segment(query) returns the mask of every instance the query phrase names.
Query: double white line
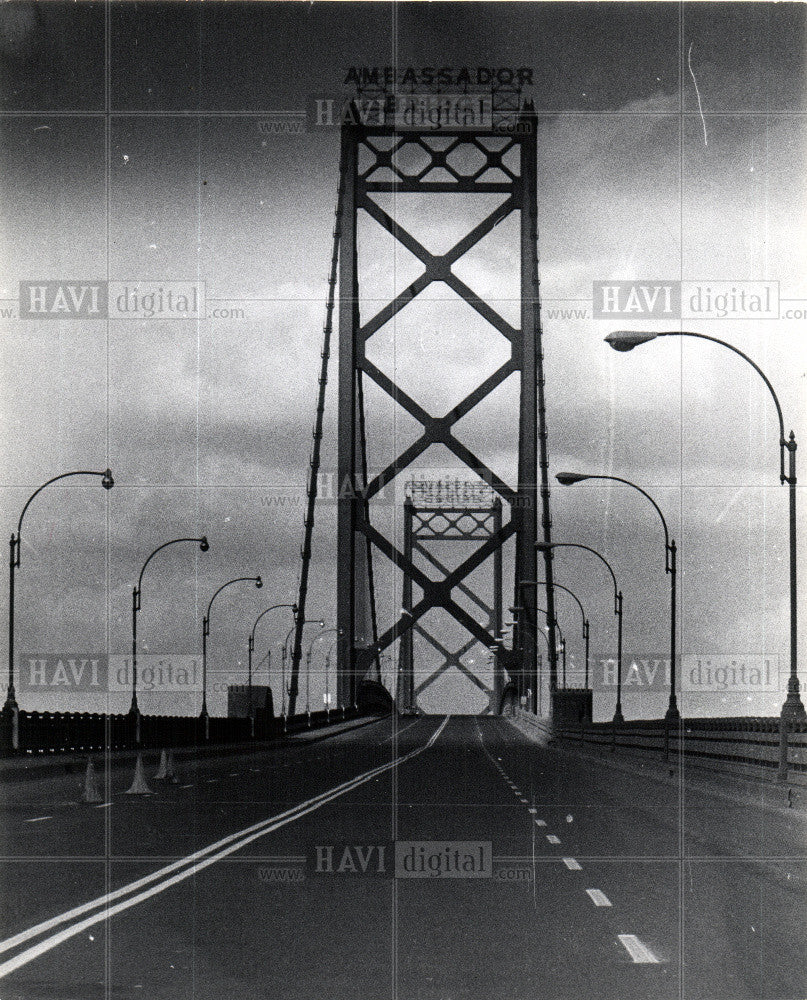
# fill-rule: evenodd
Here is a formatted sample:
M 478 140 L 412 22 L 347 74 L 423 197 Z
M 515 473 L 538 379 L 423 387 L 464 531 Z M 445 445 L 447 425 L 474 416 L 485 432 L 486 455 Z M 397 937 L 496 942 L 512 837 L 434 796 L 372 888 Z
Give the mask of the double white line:
M 85 930 L 158 894 L 244 847 L 253 841 L 316 810 L 348 792 L 421 754 L 433 746 L 448 722 L 446 717 L 427 743 L 403 756 L 368 771 L 284 812 L 239 831 L 131 883 L 34 926 L 0 942 L 0 953 L 8 952 L 63 925 L 68 925 L 19 952 L 0 964 L 0 978 L 27 964 Z

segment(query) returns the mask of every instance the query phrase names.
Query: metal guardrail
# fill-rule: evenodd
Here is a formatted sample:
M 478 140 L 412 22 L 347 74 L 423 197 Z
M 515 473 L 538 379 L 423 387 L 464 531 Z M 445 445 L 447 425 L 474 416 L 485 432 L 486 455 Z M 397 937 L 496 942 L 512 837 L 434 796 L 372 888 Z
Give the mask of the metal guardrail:
M 751 718 L 688 719 L 668 723 L 664 720 L 637 720 L 616 725 L 612 723 L 594 723 L 579 727 L 560 727 L 555 729 L 555 737 L 585 744 L 655 753 L 670 759 L 682 755 L 706 766 L 755 772 L 782 780 L 807 781 L 807 724 L 786 722 L 777 717 L 749 717 Z
M 172 748 L 269 740 L 291 733 L 359 717 L 362 713 L 354 708 L 298 714 L 284 720 L 280 717 L 255 719 L 254 733 L 249 718 L 210 717 L 207 739 L 203 722 L 198 717 L 140 715 L 138 740 L 138 722 L 132 714 L 64 713 L 12 712 L 0 711 L 0 755 L 51 754 L 113 750 Z

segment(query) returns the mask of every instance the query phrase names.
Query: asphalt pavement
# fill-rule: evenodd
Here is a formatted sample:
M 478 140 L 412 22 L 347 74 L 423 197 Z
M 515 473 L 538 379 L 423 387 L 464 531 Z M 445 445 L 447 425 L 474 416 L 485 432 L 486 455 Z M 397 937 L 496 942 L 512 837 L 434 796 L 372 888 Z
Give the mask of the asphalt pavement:
M 484 717 L 389 719 L 268 750 L 178 761 L 175 782 L 155 781 L 153 764 L 144 772 L 151 794 L 128 794 L 134 767 L 103 768 L 103 758 L 96 759 L 100 802 L 82 802 L 83 773 L 59 774 L 6 786 L 0 821 L 3 839 L 0 986 L 2 1000 L 141 998 L 148 1000 L 314 1000 L 461 1000 L 611 1000 L 685 998 L 693 1000 L 806 1000 L 807 992 L 805 815 L 711 793 L 707 786 L 665 781 L 559 746 L 537 747 L 503 719 Z

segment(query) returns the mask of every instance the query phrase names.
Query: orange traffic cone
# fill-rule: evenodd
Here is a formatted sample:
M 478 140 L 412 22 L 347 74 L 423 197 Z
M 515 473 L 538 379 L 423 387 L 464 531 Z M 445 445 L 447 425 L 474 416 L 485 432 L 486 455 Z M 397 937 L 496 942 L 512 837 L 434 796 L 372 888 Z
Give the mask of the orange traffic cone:
M 97 778 L 93 768 L 92 759 L 88 757 L 85 775 L 84 788 L 82 794 L 82 801 L 86 803 L 99 803 L 103 800 L 98 787 Z
M 134 777 L 131 787 L 127 790 L 125 794 L 132 795 L 141 795 L 152 794 L 151 790 L 148 786 L 146 780 L 143 766 L 142 755 L 138 752 L 136 763 Z

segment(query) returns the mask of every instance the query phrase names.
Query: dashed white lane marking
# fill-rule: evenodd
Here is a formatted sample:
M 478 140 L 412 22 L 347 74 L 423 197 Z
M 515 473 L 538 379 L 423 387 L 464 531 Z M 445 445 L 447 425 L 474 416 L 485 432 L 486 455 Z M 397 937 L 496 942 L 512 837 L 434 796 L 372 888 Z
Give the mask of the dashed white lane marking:
M 563 861 L 567 868 L 571 870 L 578 871 L 582 870 L 581 865 L 573 858 L 563 858 Z
M 48 815 L 48 816 L 37 817 L 25 820 L 25 822 L 30 823 L 35 823 L 44 821 L 52 819 L 52 816 Z
M 554 844 L 560 844 L 560 840 L 557 836 L 553 835 L 547 835 L 546 838 L 549 843 Z
M 206 779 L 206 783 L 217 783 L 219 779 L 213 778 L 210 779 Z
M 228 775 L 231 777 L 235 777 L 239 776 L 240 773 L 238 772 L 232 772 Z
M 180 788 L 185 789 L 189 788 L 194 787 L 193 783 L 189 783 L 191 784 L 187 784 L 180 786 Z
M 542 819 L 535 819 L 535 824 L 540 827 L 546 827 L 546 821 Z
M 612 905 L 610 901 L 600 889 L 586 889 L 586 893 L 588 894 L 595 906 L 602 907 L 611 907 Z
M 631 957 L 632 961 L 636 964 L 659 964 L 660 960 L 637 936 L 630 934 L 618 934 L 618 939 L 626 949 Z
M 531 815 L 535 815 L 537 813 L 537 809 L 535 807 L 531 807 L 527 810 Z
M 104 803 L 97 805 L 95 805 L 94 808 L 99 809 L 104 809 L 109 808 L 111 807 L 113 803 L 111 802 L 106 802 L 108 803 Z
M 521 803 L 523 804 L 527 804 L 528 800 L 522 796 L 519 797 Z

